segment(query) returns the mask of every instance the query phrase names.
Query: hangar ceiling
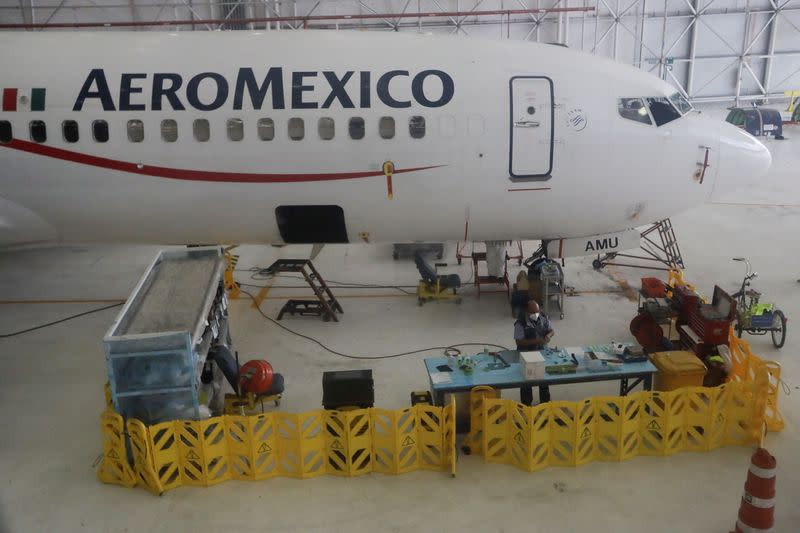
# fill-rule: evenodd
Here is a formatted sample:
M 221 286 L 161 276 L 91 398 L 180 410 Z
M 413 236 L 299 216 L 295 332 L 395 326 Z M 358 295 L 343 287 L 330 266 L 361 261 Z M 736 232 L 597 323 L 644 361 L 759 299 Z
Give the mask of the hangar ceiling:
M 696 103 L 781 99 L 786 91 L 800 88 L 800 0 L 280 0 L 7 0 L 0 8 L 0 27 L 4 30 L 51 31 L 90 30 L 180 31 L 237 30 L 293 31 L 311 29 L 407 31 L 457 34 L 467 38 L 510 39 L 557 43 L 636 66 L 669 81 Z

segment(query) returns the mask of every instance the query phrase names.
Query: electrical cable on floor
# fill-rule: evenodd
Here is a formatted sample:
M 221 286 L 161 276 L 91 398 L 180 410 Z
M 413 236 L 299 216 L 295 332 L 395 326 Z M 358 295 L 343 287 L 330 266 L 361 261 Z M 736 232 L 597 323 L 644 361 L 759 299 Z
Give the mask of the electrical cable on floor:
M 103 311 L 109 309 L 121 306 L 124 302 L 117 303 L 80 313 L 63 318 L 55 321 L 7 334 L 0 334 L 0 339 L 9 338 L 42 329 L 75 319 L 91 314 Z
M 461 351 L 456 347 L 475 346 L 490 347 L 508 350 L 506 347 L 491 343 L 475 343 L 471 342 L 454 344 L 449 346 L 439 346 L 420 349 L 400 353 L 378 356 L 360 356 L 339 352 L 327 346 L 315 338 L 297 332 L 287 327 L 265 314 L 258 304 L 255 296 L 245 290 L 239 291 L 251 298 L 257 311 L 267 320 L 285 331 L 291 334 L 309 341 L 316 344 L 326 351 L 335 355 L 349 359 L 364 360 L 376 360 L 402 357 L 437 350 L 443 350 L 445 354 L 453 356 L 461 354 Z

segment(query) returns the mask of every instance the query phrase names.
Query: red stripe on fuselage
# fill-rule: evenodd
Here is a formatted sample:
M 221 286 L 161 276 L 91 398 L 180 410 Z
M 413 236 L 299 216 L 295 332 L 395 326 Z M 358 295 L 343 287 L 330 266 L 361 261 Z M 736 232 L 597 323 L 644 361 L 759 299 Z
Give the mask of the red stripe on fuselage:
M 138 164 L 95 156 L 22 140 L 15 139 L 0 146 L 47 157 L 117 171 L 164 178 L 193 181 L 252 183 L 284 183 L 340 180 L 384 176 L 383 170 L 352 172 L 296 174 L 273 174 L 224 172 L 193 170 Z M 445 165 L 428 166 L 400 169 L 395 169 L 394 174 L 399 174 L 438 168 Z

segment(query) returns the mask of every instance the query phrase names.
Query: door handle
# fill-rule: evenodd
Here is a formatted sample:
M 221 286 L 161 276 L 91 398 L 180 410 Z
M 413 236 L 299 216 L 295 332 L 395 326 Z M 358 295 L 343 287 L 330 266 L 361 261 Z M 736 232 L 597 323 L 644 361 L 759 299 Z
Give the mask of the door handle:
M 514 127 L 525 128 L 532 128 L 539 127 L 540 123 L 537 121 L 522 120 L 520 121 L 515 121 L 514 123 Z

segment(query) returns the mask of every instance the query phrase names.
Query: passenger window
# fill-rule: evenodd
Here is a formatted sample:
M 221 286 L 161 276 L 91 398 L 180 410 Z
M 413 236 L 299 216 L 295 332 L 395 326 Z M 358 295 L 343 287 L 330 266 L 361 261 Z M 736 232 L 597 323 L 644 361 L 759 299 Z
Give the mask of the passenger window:
M 135 119 L 127 121 L 127 136 L 129 141 L 133 143 L 138 143 L 143 142 L 144 138 L 144 131 L 143 122 L 140 120 Z
M 334 138 L 335 132 L 335 128 L 334 119 L 329 117 L 324 117 L 319 119 L 318 124 L 318 129 L 319 135 L 322 140 L 330 140 Z
M 485 132 L 485 123 L 484 119 L 481 115 L 477 115 L 473 114 L 468 117 L 467 129 L 470 136 L 482 136 Z
M 193 132 L 195 140 L 199 142 L 205 142 L 209 141 L 210 137 L 210 128 L 208 120 L 204 119 L 195 119 L 193 123 Z
M 194 140 L 198 142 L 207 142 L 211 137 L 211 129 L 208 124 L 207 120 L 203 118 L 196 118 L 192 124 L 192 132 L 194 135 Z
M 295 141 L 304 139 L 304 122 L 302 118 L 294 117 L 289 120 L 288 125 L 288 131 L 290 139 Z
M 425 118 L 421 116 L 412 116 L 409 120 L 409 132 L 411 137 L 415 139 L 419 139 L 424 137 L 426 128 L 425 123 Z
M 395 135 L 395 121 L 393 117 L 385 116 L 380 118 L 379 123 L 379 133 L 382 139 L 392 139 Z
M 9 121 L 0 121 L 0 143 L 9 143 L 13 138 L 12 124 Z
M 74 143 L 78 142 L 79 138 L 79 132 L 78 123 L 73 120 L 66 120 L 62 122 L 62 134 L 65 142 L 70 143 Z
M 618 113 L 623 118 L 648 125 L 652 125 L 651 119 L 645 106 L 641 98 L 620 98 L 618 101 Z
M 456 120 L 454 116 L 449 114 L 445 114 L 440 116 L 439 121 L 439 132 L 441 136 L 447 138 L 453 138 L 456 134 Z
M 668 123 L 681 117 L 682 115 L 673 107 L 668 98 L 664 97 L 647 97 L 646 101 L 649 107 L 650 111 L 657 126 L 660 126 Z
M 93 137 L 96 142 L 103 143 L 107 142 L 109 139 L 109 132 L 108 123 L 104 120 L 95 120 L 92 124 Z
M 257 125 L 257 130 L 259 139 L 263 141 L 270 141 L 274 139 L 275 130 L 274 125 L 273 119 L 267 118 L 263 118 L 258 120 Z
M 178 129 L 177 122 L 172 119 L 164 119 L 161 123 L 161 136 L 163 141 L 168 142 L 175 142 L 178 137 Z
M 46 124 L 42 121 L 37 120 L 30 122 L 30 136 L 33 141 L 38 143 L 42 143 L 46 142 L 47 137 L 46 130 Z
M 360 140 L 365 136 L 365 120 L 361 117 L 352 117 L 349 121 L 349 134 L 351 139 Z
M 227 124 L 227 133 L 229 140 L 234 141 L 241 141 L 244 136 L 244 132 L 243 121 L 240 119 L 228 119 Z

